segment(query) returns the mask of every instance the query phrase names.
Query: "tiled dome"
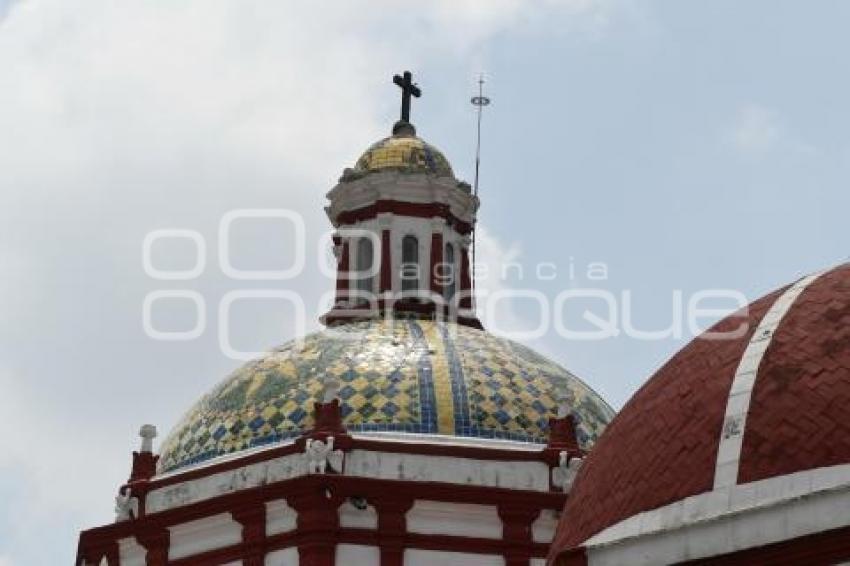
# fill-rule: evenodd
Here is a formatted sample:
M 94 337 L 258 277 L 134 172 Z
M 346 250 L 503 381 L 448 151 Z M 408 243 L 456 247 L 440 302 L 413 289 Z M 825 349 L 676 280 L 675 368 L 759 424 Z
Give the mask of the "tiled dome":
M 563 368 L 519 344 L 463 325 L 410 320 L 356 322 L 332 327 L 287 344 L 237 370 L 197 403 L 163 443 L 160 470 L 167 471 L 218 456 L 297 436 L 312 424 L 313 403 L 322 396 L 323 378 L 329 374 L 337 377 L 343 422 L 351 432 L 384 432 L 434 434 L 545 443 L 549 418 L 555 415 L 560 396 L 565 394 L 575 415 L 579 440 L 585 449 L 591 445 L 614 414 L 611 408 L 585 384 Z
M 372 145 L 357 161 L 353 170 L 355 176 L 360 176 L 373 172 L 387 170 L 393 170 L 411 173 L 426 173 L 441 177 L 453 177 L 453 171 L 447 159 L 438 149 L 414 135 L 404 133 L 396 134 L 381 140 Z
M 821 274 L 811 275 L 755 301 L 746 309 L 720 322 L 705 335 L 697 338 L 665 364 L 633 397 L 612 422 L 583 465 L 570 494 L 553 548 L 554 553 L 632 536 L 634 525 L 651 526 L 650 513 L 669 529 L 688 521 L 686 513 L 674 518 L 675 506 L 706 494 L 719 493 L 821 468 L 850 464 L 850 263 Z M 734 333 L 743 328 L 734 339 L 717 339 L 717 333 Z

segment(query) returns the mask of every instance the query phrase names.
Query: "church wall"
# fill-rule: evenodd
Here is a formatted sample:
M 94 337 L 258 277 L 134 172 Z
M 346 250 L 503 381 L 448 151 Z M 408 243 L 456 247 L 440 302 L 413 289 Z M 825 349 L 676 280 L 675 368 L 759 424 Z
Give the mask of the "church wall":
M 265 566 L 299 566 L 299 554 L 297 548 L 288 548 L 272 552 L 266 555 L 265 562 Z
M 289 506 L 285 499 L 266 502 L 266 534 L 271 535 L 289 532 L 295 530 L 297 526 L 297 512 Z
M 380 551 L 378 547 L 361 545 L 345 544 L 338 544 L 336 550 L 336 564 L 340 566 L 348 565 L 365 566 L 380 566 Z
M 359 509 L 353 505 L 351 501 L 347 501 L 338 508 L 339 521 L 340 527 L 353 528 L 361 528 L 374 530 L 378 528 L 378 515 L 374 506 L 369 505 L 364 509 Z
M 502 538 L 502 521 L 495 506 L 451 503 L 417 500 L 407 515 L 407 530 L 412 533 L 448 535 L 498 539 Z
M 532 526 L 532 537 L 534 542 L 549 543 L 552 541 L 558 524 L 559 518 L 555 511 L 551 510 L 542 510 L 539 517 L 535 521 Z
M 119 557 L 121 566 L 146 566 L 146 551 L 137 541 L 134 536 L 118 540 L 119 550 Z
M 170 535 L 170 543 L 168 552 L 169 560 L 174 560 L 233 545 L 240 543 L 242 539 L 242 527 L 232 519 L 229 513 L 224 513 L 218 515 L 169 527 Z
M 404 566 L 504 566 L 505 562 L 504 558 L 500 556 L 464 553 L 415 549 L 407 549 L 404 554 Z

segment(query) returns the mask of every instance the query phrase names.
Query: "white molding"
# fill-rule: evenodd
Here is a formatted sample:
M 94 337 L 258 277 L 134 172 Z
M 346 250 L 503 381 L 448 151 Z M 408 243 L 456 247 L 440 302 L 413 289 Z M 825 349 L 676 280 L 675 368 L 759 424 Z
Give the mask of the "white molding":
M 303 454 L 297 453 L 219 472 L 201 478 L 176 483 L 155 489 L 146 495 L 146 512 L 150 514 L 203 501 L 227 494 L 301 476 L 306 474 L 306 465 Z
M 412 453 L 400 453 L 356 449 L 348 452 L 344 475 L 410 481 L 435 481 L 455 484 L 549 492 L 549 466 L 543 462 L 534 460 L 503 461 Z M 279 457 L 217 472 L 195 479 L 177 482 L 151 490 L 146 497 L 146 512 L 150 514 L 197 503 L 235 492 L 307 475 L 306 461 L 302 453 L 294 453 Z M 434 435 L 418 435 L 399 433 L 361 433 L 353 437 L 379 442 L 404 443 L 425 448 L 437 444 L 445 446 L 490 448 L 526 453 L 530 456 L 537 454 L 543 446 L 496 440 L 459 438 Z M 221 460 L 211 460 L 208 465 L 220 464 Z M 277 445 L 264 448 L 275 449 Z
M 347 455 L 345 475 L 390 480 L 421 482 L 433 482 L 543 492 L 549 492 L 549 466 L 543 462 L 522 461 L 478 460 L 480 459 L 390 452 L 377 452 L 355 449 Z
M 631 557 L 628 563 L 636 566 L 666 564 L 742 550 L 850 525 L 850 463 L 836 466 L 815 469 L 727 487 L 686 498 L 669 505 L 635 515 L 607 528 L 584 542 L 592 565 L 606 565 L 621 564 L 624 557 Z
M 350 435 L 356 439 L 374 440 L 392 442 L 402 442 L 407 444 L 418 445 L 438 444 L 445 446 L 488 448 L 503 450 L 511 450 L 532 454 L 536 454 L 545 448 L 544 444 L 531 443 L 499 439 L 460 437 L 445 435 L 414 433 L 392 432 L 361 432 Z
M 328 216 L 333 220 L 341 213 L 366 207 L 379 200 L 391 200 L 415 203 L 446 203 L 452 214 L 465 222 L 473 223 L 479 200 L 473 195 L 464 191 L 457 186 L 458 181 L 452 178 L 436 178 L 426 174 L 415 174 L 387 171 L 372 173 L 361 179 L 340 182 L 327 194 L 330 204 L 326 209 Z

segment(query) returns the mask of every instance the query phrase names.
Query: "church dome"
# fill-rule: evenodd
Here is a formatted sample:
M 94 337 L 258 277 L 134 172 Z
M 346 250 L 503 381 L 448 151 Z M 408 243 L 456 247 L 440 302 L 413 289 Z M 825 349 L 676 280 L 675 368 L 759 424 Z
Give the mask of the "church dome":
M 614 414 L 612 410 L 594 391 L 566 370 L 524 346 L 467 326 L 420 320 L 374 320 L 331 327 L 286 344 L 236 370 L 194 406 L 165 440 L 161 450 L 160 471 L 168 471 L 219 456 L 296 437 L 313 425 L 313 404 L 321 398 L 327 376 L 335 377 L 344 425 L 353 433 L 394 433 L 431 434 L 545 444 L 549 418 L 555 416 L 560 399 L 565 399 L 574 414 L 579 444 L 588 449 Z
M 568 549 L 595 548 L 662 530 L 668 530 L 752 507 L 759 498 L 772 502 L 774 497 L 801 497 L 819 485 L 811 476 L 816 470 L 850 463 L 850 263 L 823 273 L 807 276 L 752 303 L 748 308 L 728 317 L 677 353 L 634 396 L 611 423 L 582 466 L 569 497 L 553 548 L 553 556 Z M 717 333 L 737 333 L 737 338 L 721 339 Z M 836 473 L 822 481 L 836 481 L 840 475 Z
M 400 127 L 396 126 L 394 134 L 377 142 L 368 148 L 357 161 L 353 170 L 354 176 L 362 176 L 373 172 L 391 170 L 407 173 L 426 173 L 441 177 L 454 177 L 452 169 L 446 157 L 435 147 L 416 136 L 412 125 L 404 124 Z

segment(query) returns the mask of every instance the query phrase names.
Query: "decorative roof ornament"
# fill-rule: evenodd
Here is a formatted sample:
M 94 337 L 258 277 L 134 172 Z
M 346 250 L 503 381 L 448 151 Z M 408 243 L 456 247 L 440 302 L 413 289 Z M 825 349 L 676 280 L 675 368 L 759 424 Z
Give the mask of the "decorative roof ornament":
M 559 455 L 559 464 L 557 468 L 552 469 L 552 484 L 566 493 L 571 489 L 579 470 L 583 462 L 583 458 L 577 456 L 569 457 L 568 451 L 561 451 Z
M 393 126 L 393 135 L 400 136 L 415 136 L 415 129 L 410 121 L 410 108 L 411 96 L 419 98 L 421 95 L 421 90 L 416 84 L 412 82 L 412 73 L 409 71 L 404 71 L 403 75 L 394 75 L 393 80 L 394 84 L 400 87 L 402 91 L 401 113 L 400 120 Z
M 321 382 L 323 387 L 322 394 L 322 404 L 328 404 L 339 398 L 339 381 L 338 377 L 331 373 L 327 373 L 321 377 Z
M 142 439 L 139 451 L 133 453 L 133 462 L 129 482 L 133 482 L 143 480 L 148 480 L 154 476 L 156 471 L 156 465 L 159 459 L 158 455 L 153 454 L 153 441 L 157 436 L 157 430 L 155 426 L 150 424 L 145 424 L 140 428 L 139 435 Z
M 132 490 L 127 486 L 123 486 L 115 498 L 115 522 L 119 522 L 133 520 L 139 517 L 139 499 L 132 495 Z
M 559 387 L 557 395 L 557 419 L 563 419 L 569 416 L 572 411 L 571 407 L 572 397 L 567 386 L 565 385 Z
M 342 473 L 344 457 L 344 452 L 338 449 L 334 449 L 334 436 L 328 436 L 325 441 L 317 439 L 306 439 L 304 454 L 307 466 L 307 472 L 310 474 L 323 474 L 327 472 L 328 468 L 337 473 Z
M 140 453 L 152 453 L 153 449 L 153 441 L 158 435 L 156 427 L 150 424 L 144 424 L 140 430 L 139 435 L 142 439 Z

